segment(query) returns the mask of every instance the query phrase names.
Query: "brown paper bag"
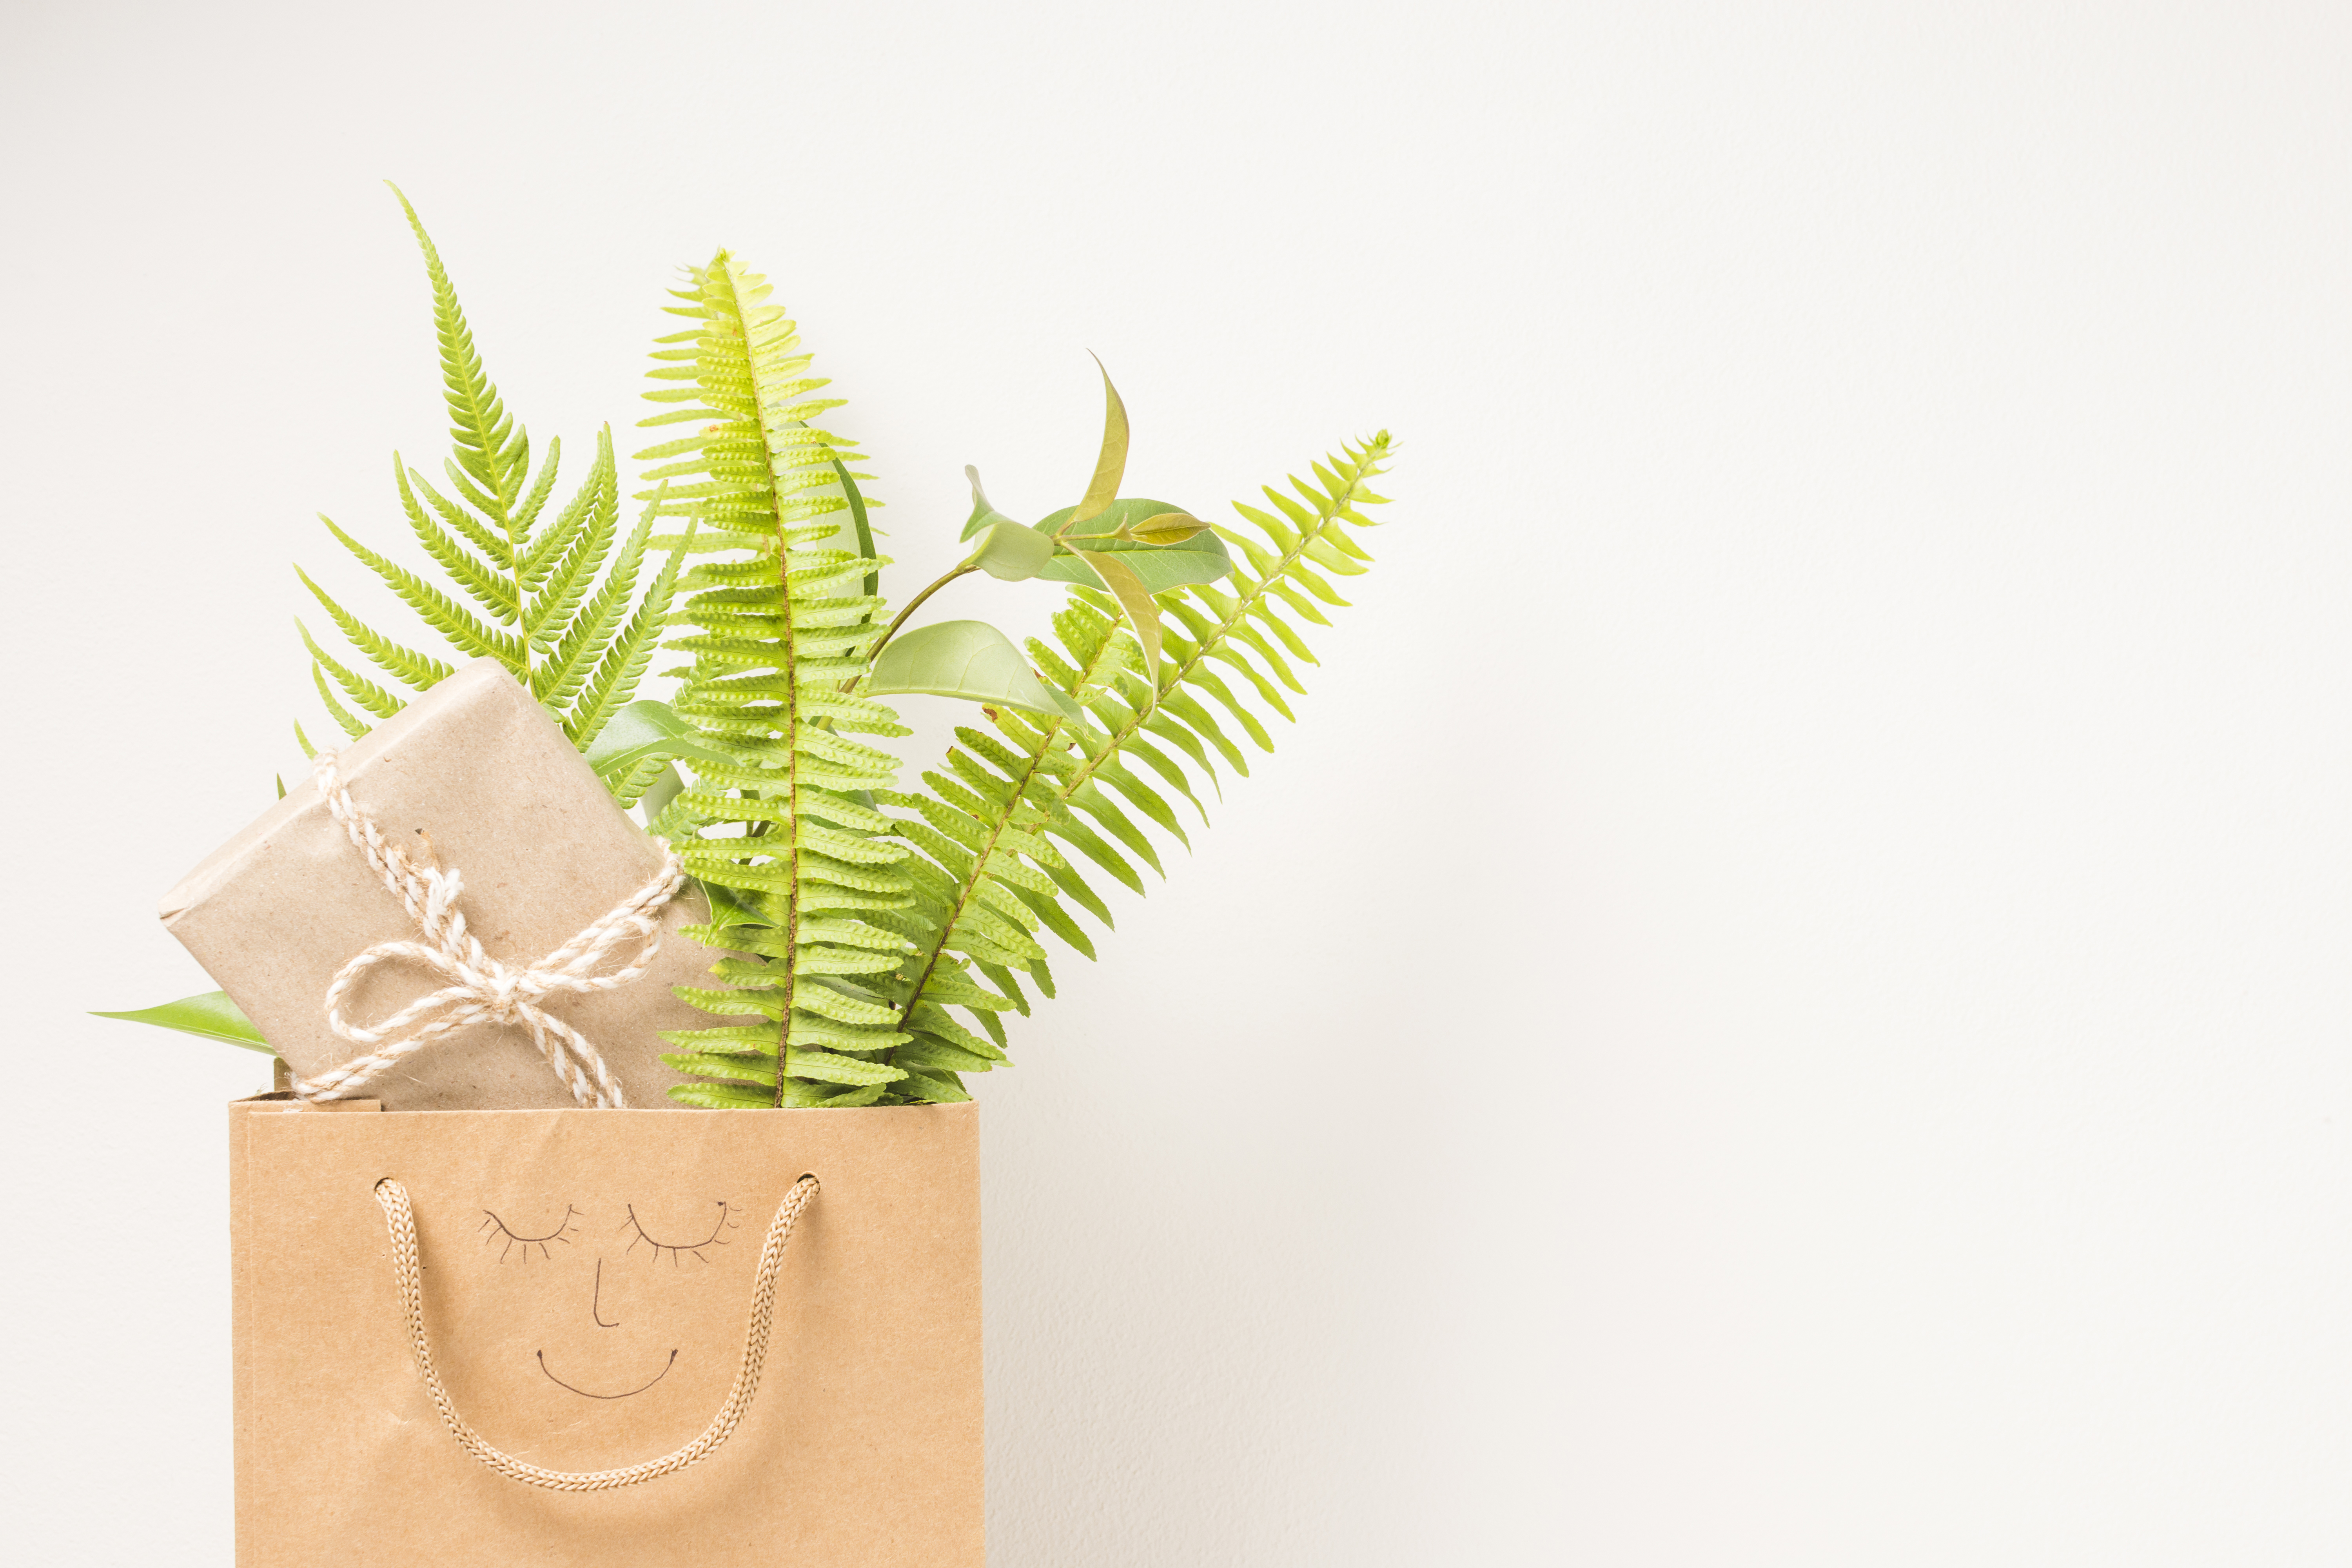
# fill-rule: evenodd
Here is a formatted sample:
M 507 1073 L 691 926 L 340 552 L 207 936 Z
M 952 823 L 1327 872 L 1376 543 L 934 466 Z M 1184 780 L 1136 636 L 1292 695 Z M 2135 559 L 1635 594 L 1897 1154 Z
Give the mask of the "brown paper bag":
M 542 1564 L 579 1567 L 977 1568 L 984 1561 L 976 1107 L 954 1106 L 662 1114 L 625 1110 L 333 1114 L 268 1099 L 231 1108 L 237 1561 L 245 1568 L 458 1568 Z M 638 1484 L 579 1494 L 507 1479 L 464 1448 L 431 1400 L 413 1352 L 378 1182 L 394 1177 L 409 1196 L 421 1262 L 421 1316 L 456 1417 L 515 1461 L 570 1474 L 625 1467 L 673 1453 L 708 1429 L 741 1368 L 763 1235 L 803 1172 L 818 1178 L 776 1270 L 772 1329 L 757 1392 L 730 1436 L 689 1467 Z
M 420 847 L 422 828 L 439 864 L 463 875 L 465 916 L 491 956 L 520 966 L 557 950 L 646 882 L 665 851 L 628 817 L 549 716 L 494 658 L 467 665 L 342 752 L 337 768 L 354 800 L 393 841 Z M 373 943 L 417 938 L 417 927 L 331 815 L 313 782 L 306 778 L 164 896 L 162 919 L 299 1075 L 309 1079 L 367 1052 L 331 1032 L 322 1002 L 338 970 Z M 616 991 L 551 997 L 546 1009 L 583 1034 L 606 1061 L 632 1109 L 676 1109 L 666 1091 L 680 1077 L 660 1061 L 658 1031 L 708 1027 L 714 1020 L 673 995 L 672 984 L 711 984 L 707 971 L 720 955 L 678 934 L 679 926 L 709 920 L 707 905 L 690 885 L 662 911 L 663 941 L 651 972 Z M 484 1021 L 436 1039 L 354 1092 L 397 1110 L 558 1108 L 575 1101 L 521 1027 Z M 446 982 L 423 966 L 398 960 L 376 967 L 359 986 L 346 1012 L 361 1023 L 382 1021 Z

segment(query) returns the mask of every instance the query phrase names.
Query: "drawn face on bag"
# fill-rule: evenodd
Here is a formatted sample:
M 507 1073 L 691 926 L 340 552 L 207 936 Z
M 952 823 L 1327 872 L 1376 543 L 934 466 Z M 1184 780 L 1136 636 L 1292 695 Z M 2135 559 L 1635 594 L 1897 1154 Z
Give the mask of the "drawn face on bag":
M 554 1343 L 539 1347 L 532 1356 L 541 1374 L 558 1386 L 587 1399 L 624 1399 L 644 1393 L 668 1374 L 687 1347 L 673 1342 L 656 1364 L 640 1365 L 613 1386 L 592 1375 L 611 1367 L 620 1346 L 637 1347 L 679 1337 L 681 1297 L 689 1303 L 717 1284 L 712 1276 L 737 1272 L 716 1268 L 742 1226 L 742 1211 L 726 1200 L 685 1204 L 657 1201 L 622 1203 L 619 1225 L 608 1225 L 614 1215 L 567 1205 L 552 1218 L 485 1209 L 479 1227 L 486 1266 L 539 1278 L 515 1281 L 572 1315 L 568 1326 L 559 1312 L 549 1324 Z M 634 1325 L 640 1330 L 607 1345 L 609 1332 Z M 583 1354 L 565 1355 L 576 1342 Z
M 453 1394 L 527 1417 L 524 1426 L 551 1436 L 666 1421 L 671 1414 L 689 1426 L 705 1418 L 740 1365 L 747 1293 L 756 1268 L 764 1219 L 738 1201 L 682 1193 L 613 1196 L 519 1191 L 491 1194 L 467 1215 L 418 1212 L 419 1231 L 426 1239 L 428 1314 L 448 1325 L 434 1336 Z

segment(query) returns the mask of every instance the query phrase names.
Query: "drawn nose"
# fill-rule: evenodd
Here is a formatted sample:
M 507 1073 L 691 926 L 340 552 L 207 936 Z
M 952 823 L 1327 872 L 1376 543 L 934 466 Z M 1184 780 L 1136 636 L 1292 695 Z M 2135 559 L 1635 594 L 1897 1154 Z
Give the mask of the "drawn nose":
M 603 1259 L 600 1256 L 597 1263 L 592 1290 L 592 1318 L 598 1327 L 618 1327 L 620 1323 L 617 1317 L 608 1322 L 602 1315 L 601 1305 L 601 1280 Z

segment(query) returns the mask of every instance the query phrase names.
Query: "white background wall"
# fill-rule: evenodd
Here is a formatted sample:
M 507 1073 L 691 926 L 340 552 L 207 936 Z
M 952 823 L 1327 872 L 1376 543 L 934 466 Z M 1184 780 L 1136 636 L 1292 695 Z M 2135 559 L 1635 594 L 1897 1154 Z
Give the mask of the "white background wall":
M 1389 528 L 1282 746 L 1066 990 L 984 1098 L 993 1562 L 1032 1565 L 2338 1563 L 2352 1556 L 2352 29 L 2334 6 L 149 5 L 14 2 L 0 21 L 0 422 L 7 532 L 8 1083 L 1 1285 L 9 1554 L 42 1563 L 225 1563 L 230 1536 L 223 1100 L 254 1087 L 258 1058 L 82 1016 L 207 987 L 149 914 L 154 894 L 266 801 L 308 697 L 289 559 L 338 568 L 312 511 L 392 538 L 389 449 L 436 461 L 443 439 L 421 272 L 380 176 L 399 178 L 432 223 L 508 398 L 541 437 L 628 420 L 670 268 L 729 243 L 775 276 L 874 456 L 903 588 L 950 561 L 967 460 L 1027 514 L 1073 500 L 1093 454 L 1100 352 L 1136 415 L 1132 489 L 1210 506 L 1383 424 L 1404 439 Z M 961 606 L 1034 630 L 1049 597 L 1005 587 Z

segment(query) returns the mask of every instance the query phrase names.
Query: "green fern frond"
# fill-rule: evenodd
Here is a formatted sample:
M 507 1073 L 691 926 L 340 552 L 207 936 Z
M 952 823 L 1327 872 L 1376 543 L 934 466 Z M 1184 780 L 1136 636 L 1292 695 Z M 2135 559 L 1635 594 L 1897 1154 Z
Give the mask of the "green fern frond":
M 576 595 L 541 599 L 550 575 L 569 555 L 583 530 L 591 527 L 593 518 L 604 516 L 608 531 L 617 515 L 610 432 L 608 427 L 600 431 L 597 454 L 588 479 L 559 514 L 553 525 L 532 539 L 520 568 L 520 580 L 525 595 L 538 603 L 533 635 L 539 637 L 539 622 L 556 618 L 551 605 L 576 604 Z M 551 441 L 551 453 L 558 446 Z
M 374 632 L 339 605 L 297 566 L 297 575 L 325 609 L 341 632 L 377 666 L 415 690 L 423 691 L 452 673 L 452 666 L 397 644 Z
M 755 956 L 718 965 L 719 987 L 680 987 L 679 995 L 707 1012 L 769 1020 L 765 1026 L 730 1026 L 727 1065 L 715 1071 L 707 1048 L 667 1058 L 686 1074 L 741 1080 L 745 1050 L 764 1053 L 767 1105 L 876 1103 L 910 1074 L 883 1058 L 909 1037 L 887 1027 L 895 1008 L 852 980 L 889 969 L 916 890 L 898 867 L 909 851 L 874 834 L 887 825 L 860 797 L 891 784 L 896 757 L 844 736 L 845 724 L 886 733 L 900 731 L 888 707 L 843 692 L 862 668 L 857 655 L 880 636 L 879 599 L 866 590 L 880 569 L 848 469 L 849 444 L 812 422 L 838 401 L 812 396 L 824 384 L 765 280 L 722 250 L 676 294 L 690 329 L 656 340 L 654 401 L 682 405 L 642 422 L 654 426 L 692 417 L 703 429 L 648 449 L 646 528 L 659 515 L 686 517 L 730 557 L 677 569 L 695 539 L 679 536 L 666 574 L 687 596 L 669 619 L 686 633 L 667 646 L 689 657 L 675 709 L 698 742 L 691 782 L 657 821 L 698 879 L 730 890 L 765 923 L 728 927 L 724 944 Z M 671 1090 L 681 1102 L 709 1106 L 755 1103 L 723 1085 L 688 1081 Z M 622 640 L 635 649 L 652 646 L 640 626 Z
M 512 668 L 521 660 L 522 649 L 519 639 L 492 629 L 420 576 L 358 542 L 323 515 L 320 521 L 352 556 L 365 565 L 430 626 L 458 651 L 469 658 L 497 657 Z
M 685 551 L 682 547 L 672 552 L 628 624 L 608 640 L 604 654 L 581 698 L 565 721 L 566 731 L 583 747 L 594 739 L 610 719 L 630 701 L 668 624 L 667 607 L 674 593 Z M 635 542 L 631 548 L 642 552 L 643 544 Z
M 401 710 L 405 704 L 383 689 L 359 676 L 320 648 L 305 626 L 297 618 L 298 633 L 313 658 L 314 670 L 322 669 L 357 702 L 381 719 L 388 719 Z
M 478 542 L 490 537 L 465 510 L 439 494 L 415 469 L 398 470 L 399 458 L 395 453 L 396 477 L 405 515 L 425 550 L 476 601 L 490 610 L 499 623 L 511 626 L 519 622 L 520 607 L 511 577 L 502 577 L 500 569 L 477 560 L 415 500 L 420 492 L 438 517 Z M 493 553 L 504 554 L 503 542 L 490 540 Z
M 541 651 L 554 649 L 575 626 L 581 606 L 598 580 L 618 526 L 618 483 L 609 429 L 600 432 L 596 459 L 578 495 L 559 517 L 542 551 L 536 550 L 520 573 L 527 595 L 537 595 L 523 623 L 533 646 Z M 556 663 L 565 663 L 565 656 L 558 654 Z
M 682 1103 L 700 1109 L 723 1110 L 768 1108 L 774 1103 L 774 1093 L 771 1089 L 736 1083 L 693 1082 L 671 1087 L 670 1094 Z
M 528 468 L 528 437 L 507 414 L 498 390 L 487 376 L 467 323 L 435 245 L 405 195 L 393 186 L 425 260 L 430 285 L 447 405 L 453 426 L 454 464 L 486 492 L 484 509 L 510 529 Z M 509 563 L 520 554 L 510 536 Z
M 540 523 L 559 477 L 560 443 L 551 440 L 533 475 L 529 437 L 490 381 L 442 260 L 409 202 L 394 189 L 425 259 L 453 446 L 446 468 L 447 493 L 394 456 L 394 489 L 409 529 L 447 587 L 383 555 L 323 518 L 333 536 L 462 658 L 497 658 L 543 703 L 583 752 L 635 692 L 666 624 L 679 567 L 676 552 L 642 596 L 639 587 L 656 507 L 616 551 L 618 480 L 609 428 L 600 435 L 595 459 L 577 493 L 544 528 Z M 298 574 L 363 659 L 404 686 L 422 691 L 451 673 L 452 665 L 394 641 L 350 614 L 298 566 Z M 326 693 L 329 678 L 352 703 L 382 718 L 398 710 L 400 700 L 322 649 L 304 630 L 316 683 Z M 610 782 L 631 800 L 660 773 L 657 763 L 631 765 Z M 330 711 L 349 733 L 357 717 L 329 695 Z
M 367 732 L 370 727 L 366 722 L 349 711 L 336 697 L 329 684 L 326 672 L 315 660 L 311 668 L 314 685 L 330 715 L 350 738 L 356 739 Z M 306 755 L 315 755 L 305 740 Z M 303 740 L 297 726 L 298 740 Z
M 618 624 L 629 608 L 629 600 L 656 519 L 655 509 L 649 505 L 623 545 L 605 581 L 569 615 L 548 653 L 547 662 L 533 673 L 533 685 L 542 700 L 558 709 L 569 707 L 587 680 L 595 660 L 611 648 Z
M 1373 524 L 1361 509 L 1382 501 L 1369 487 L 1393 448 L 1385 432 L 1316 465 L 1319 487 L 1292 479 L 1293 495 L 1270 491 L 1276 511 L 1237 506 L 1260 536 L 1219 530 L 1248 561 L 1221 585 L 1186 585 L 1154 595 L 1163 620 L 1163 668 L 1157 693 L 1146 682 L 1142 652 L 1108 595 L 1077 588 L 1053 622 L 1055 642 L 1027 645 L 1034 667 L 1083 710 L 1085 721 L 986 709 L 997 733 L 960 728 L 943 770 L 922 774 L 928 795 L 877 791 L 876 800 L 897 813 L 893 832 L 915 852 L 906 867 L 919 904 L 898 926 L 916 945 L 897 968 L 896 1027 L 913 1038 L 883 1058 L 910 1073 L 892 1089 L 904 1098 L 931 1098 L 930 1068 L 958 1067 L 967 1056 L 1002 1056 L 1002 1010 L 1028 1010 L 1014 973 L 1025 971 L 1051 994 L 1051 975 L 1032 933 L 1042 928 L 1091 959 L 1094 944 L 1062 900 L 1108 928 L 1111 912 L 1076 863 L 1083 858 L 1140 893 L 1141 880 L 1114 841 L 1159 871 L 1158 851 L 1129 811 L 1183 843 L 1180 817 L 1146 772 L 1207 817 L 1191 778 L 1217 779 L 1216 760 L 1244 774 L 1247 762 L 1216 712 L 1263 751 L 1273 743 L 1260 715 L 1219 671 L 1234 673 L 1258 703 L 1287 721 L 1295 718 L 1282 690 L 1304 690 L 1272 639 L 1302 662 L 1313 662 L 1291 618 L 1324 624 L 1319 613 L 1295 616 L 1294 591 L 1318 595 L 1311 563 L 1362 569 L 1370 560 L 1348 530 Z M 955 1023 L 951 1006 L 973 1017 L 987 1039 Z

